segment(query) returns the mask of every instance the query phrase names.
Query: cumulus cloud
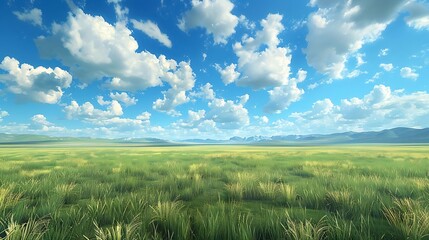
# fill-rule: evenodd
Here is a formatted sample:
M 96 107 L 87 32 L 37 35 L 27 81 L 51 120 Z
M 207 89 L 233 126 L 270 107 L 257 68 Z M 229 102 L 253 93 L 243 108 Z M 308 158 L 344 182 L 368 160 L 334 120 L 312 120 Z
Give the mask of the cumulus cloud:
M 281 22 L 283 17 L 278 14 L 270 14 L 265 18 L 261 22 L 263 29 L 258 31 L 254 37 L 244 36 L 241 43 L 235 43 L 233 49 L 238 58 L 238 69 L 241 73 L 241 77 L 235 81 L 237 85 L 250 87 L 254 89 L 261 89 L 275 86 L 288 85 L 289 80 L 291 56 L 289 48 L 278 47 L 281 41 L 277 36 L 285 29 Z M 266 49 L 259 50 L 264 47 Z
M 210 83 L 206 83 L 206 84 L 200 87 L 198 92 L 194 92 L 193 91 L 192 96 L 201 98 L 209 100 L 213 100 L 215 98 L 215 94 L 212 88 L 213 87 Z
M 24 100 L 28 100 L 37 102 L 53 104 L 59 102 L 63 94 L 63 89 L 68 88 L 72 81 L 72 77 L 68 72 L 57 67 L 53 69 L 40 66 L 36 68 L 28 64 L 24 63 L 20 65 L 19 61 L 10 57 L 5 57 L 0 65 L 0 69 L 6 72 L 6 74 L 0 74 L 0 82 L 4 84 L 9 92 L 13 93 Z
M 183 62 L 178 63 L 174 60 L 168 59 L 163 55 L 157 57 L 148 51 L 137 52 L 138 42 L 131 36 L 131 32 L 124 23 L 119 22 L 114 26 L 105 21 L 103 17 L 88 15 L 78 8 L 68 15 L 66 22 L 60 24 L 54 23 L 52 29 L 52 36 L 36 38 L 36 44 L 42 56 L 48 58 L 55 58 L 61 60 L 63 64 L 69 67 L 72 74 L 84 83 L 89 83 L 96 80 L 109 79 L 106 86 L 114 90 L 131 91 L 139 91 L 150 87 L 161 86 L 164 82 L 171 83 L 171 89 L 166 92 L 164 100 L 157 101 L 156 109 L 168 112 L 171 108 L 188 101 L 183 91 L 191 89 L 193 80 L 188 77 L 192 71 L 189 63 Z M 115 4 L 120 1 L 113 1 Z
M 146 88 L 161 85 L 161 79 L 162 71 L 157 57 L 149 52 L 136 53 L 138 45 L 135 39 L 130 35 L 131 31 L 123 25 L 119 24 L 114 26 L 108 23 L 101 16 L 93 16 L 84 13 L 81 9 L 77 9 L 74 14 L 70 13 L 66 22 L 59 24 L 53 24 L 52 31 L 52 36 L 46 37 L 40 37 L 36 39 L 36 43 L 42 56 L 50 58 L 56 58 L 61 60 L 65 65 L 70 67 L 72 73 L 81 80 L 85 82 L 89 82 L 107 77 L 111 77 L 117 79 L 111 81 L 111 87 L 118 89 L 142 90 Z
M 229 129 L 240 128 L 249 124 L 249 118 L 247 109 L 243 105 L 242 103 L 236 103 L 231 100 L 225 100 L 220 98 L 216 98 L 208 104 L 210 109 L 207 113 L 207 118 L 214 121 L 219 129 L 220 128 Z
M 307 25 L 309 30 L 306 39 L 308 44 L 305 50 L 308 64 L 313 67 L 319 72 L 326 74 L 333 79 L 338 79 L 342 78 L 346 69 L 346 61 L 365 44 L 377 40 L 388 24 L 392 22 L 408 1 L 407 0 L 377 1 L 358 0 L 354 1 L 335 1 L 313 0 L 309 4 L 319 9 L 309 15 Z
M 364 56 L 365 58 L 365 54 L 359 53 L 357 54 L 356 55 L 356 66 L 359 67 L 364 64 L 366 63 L 363 58 Z
M 218 129 L 239 129 L 249 124 L 249 119 L 248 110 L 243 106 L 249 101 L 249 95 L 245 94 L 238 97 L 238 101 L 226 100 L 222 98 L 217 98 L 210 83 L 207 83 L 200 88 L 200 91 L 193 94 L 193 96 L 202 98 L 208 100 L 208 110 L 188 111 L 188 121 L 180 120 L 172 126 L 200 129 L 215 131 Z
M 140 30 L 151 38 L 156 40 L 158 41 L 165 46 L 169 48 L 173 47 L 172 46 L 172 43 L 169 38 L 166 34 L 162 33 L 157 24 L 156 24 L 149 20 L 147 21 L 138 21 L 134 19 L 131 19 L 131 23 L 133 24 L 133 28 Z
M 118 138 L 122 137 L 127 139 L 131 138 L 152 137 L 159 137 L 164 133 L 165 129 L 159 126 L 150 126 L 150 114 L 146 112 L 140 114 L 145 116 L 141 119 L 137 116 L 135 119 L 129 118 L 114 117 L 96 121 L 94 119 L 91 121 L 85 121 L 85 123 L 89 123 L 90 127 L 74 128 L 76 129 L 60 127 L 51 122 L 42 114 L 37 114 L 31 117 L 29 124 L 14 123 L 14 122 L 6 124 L 0 125 L 0 132 L 23 134 L 33 133 L 36 134 L 45 134 L 51 136 L 56 136 L 61 137 L 66 136 L 104 138 Z
M 0 122 L 2 122 L 3 118 L 9 116 L 9 113 L 6 111 L 0 110 Z
M 33 130 L 37 130 L 43 132 L 53 132 L 64 131 L 65 129 L 66 128 L 56 126 L 52 123 L 48 121 L 46 117 L 42 114 L 35 114 L 31 119 L 32 122 L 31 123 L 29 126 L 29 128 Z
M 151 113 L 150 113 L 146 111 L 142 113 L 135 118 L 141 120 L 149 121 L 151 116 Z
M 99 127 L 103 127 L 107 128 L 111 133 L 119 131 L 147 130 L 151 128 L 150 124 L 150 120 L 151 114 L 148 112 L 144 112 L 139 115 L 135 118 L 122 118 L 123 112 L 122 106 L 120 104 L 117 100 L 111 100 L 113 101 L 103 102 L 99 105 L 105 106 L 106 110 L 94 108 L 94 105 L 89 102 L 85 102 L 84 104 L 80 105 L 75 101 L 73 101 L 68 105 L 64 107 L 64 111 L 68 119 L 74 119 L 83 121 Z
M 381 63 L 379 66 L 384 69 L 384 70 L 389 72 L 390 71 L 393 69 L 393 64 L 389 63 L 388 64 L 384 63 Z
M 171 87 L 169 90 L 163 92 L 163 99 L 157 99 L 153 104 L 153 109 L 173 115 L 179 115 L 181 114 L 174 110 L 175 107 L 187 102 L 191 99 L 186 95 L 186 91 L 190 90 L 194 87 L 195 81 L 195 74 L 193 73 L 189 63 L 181 62 L 178 69 L 174 72 L 167 72 L 164 77 L 166 82 L 168 82 Z M 176 63 L 170 62 L 171 65 Z
M 253 37 L 246 35 L 243 36 L 241 42 L 236 42 L 233 47 L 234 52 L 238 58 L 238 64 L 232 64 L 223 69 L 219 65 L 215 65 L 215 67 L 221 75 L 222 80 L 226 84 L 234 82 L 239 86 L 249 87 L 255 90 L 271 88 L 268 92 L 270 99 L 269 103 L 265 107 L 266 112 L 275 113 L 279 113 L 288 107 L 291 103 L 299 100 L 304 91 L 298 88 L 297 84 L 305 80 L 306 76 L 306 71 L 300 70 L 297 77 L 289 79 L 290 71 L 290 65 L 292 57 L 290 48 L 284 47 L 279 47 L 281 40 L 278 35 L 285 29 L 282 23 L 283 16 L 279 14 L 268 14 L 266 18 L 260 21 L 261 29 L 257 31 Z
M 378 56 L 380 57 L 383 56 L 387 56 L 389 51 L 389 49 L 387 48 L 383 48 L 385 49 L 380 49 Z
M 126 92 L 122 92 L 120 93 L 116 92 L 114 93 L 110 93 L 109 96 L 112 100 L 115 100 L 119 102 L 119 103 L 123 103 L 126 106 L 128 106 L 135 105 L 137 102 L 139 100 L 134 97 L 130 97 Z M 113 102 L 106 100 L 105 100 L 103 96 L 97 96 L 97 102 L 102 106 L 110 105 Z
M 401 67 L 400 73 L 401 77 L 410 79 L 415 80 L 419 77 L 419 74 L 416 73 L 414 69 L 412 69 L 409 67 L 403 67 L 402 69 Z
M 246 104 L 250 98 L 249 94 L 245 94 L 243 95 L 238 97 L 239 99 L 239 103 L 242 105 Z
M 299 100 L 304 93 L 304 90 L 297 87 L 297 84 L 305 80 L 307 75 L 307 72 L 301 69 L 297 72 L 297 78 L 291 78 L 288 85 L 285 85 L 273 88 L 273 89 L 268 91 L 269 95 L 269 103 L 265 106 L 264 110 L 269 113 L 280 113 L 284 110 L 287 109 L 290 104 Z
M 408 14 L 410 15 L 405 18 L 407 25 L 414 28 L 419 30 L 423 30 L 424 29 L 429 30 L 429 6 L 427 3 L 419 2 L 412 2 L 412 1 L 406 6 L 406 10 L 410 13 Z
M 269 122 L 269 118 L 265 116 L 254 116 L 254 118 L 257 122 L 258 121 L 259 124 L 268 124 Z
M 235 5 L 229 0 L 191 0 L 192 8 L 184 14 L 182 18 L 179 20 L 178 27 L 183 31 L 187 31 L 193 28 L 200 27 L 205 29 L 208 34 L 212 34 L 216 44 L 226 44 L 228 37 L 235 33 L 235 28 L 239 21 L 238 17 L 232 14 L 231 12 Z
M 103 99 L 105 98 L 102 96 L 97 96 L 96 99 L 97 99 L 97 103 L 101 105 L 102 106 L 108 105 L 112 102 L 111 101 L 107 101 Z
M 292 117 L 297 119 L 297 121 L 304 120 L 315 120 L 325 118 L 326 116 L 333 117 L 334 109 L 335 111 L 334 105 L 331 101 L 331 100 L 327 98 L 325 99 L 316 101 L 312 106 L 311 110 L 304 112 L 295 112 L 291 114 Z M 334 116 L 333 121 L 338 118 L 338 116 Z
M 32 122 L 37 124 L 38 125 L 42 125 L 47 126 L 54 125 L 48 121 L 47 120 L 45 116 L 41 114 L 36 114 L 38 115 L 35 115 L 31 118 Z
M 99 121 L 123 115 L 123 111 L 121 106 L 118 101 L 114 100 L 109 102 L 106 110 L 96 109 L 90 102 L 86 102 L 80 106 L 76 101 L 73 101 L 68 105 L 64 107 L 64 111 L 68 119 L 78 119 L 86 121 Z
M 92 121 L 92 123 L 98 126 L 108 127 L 110 131 L 127 131 L 140 130 L 150 124 L 149 120 L 134 119 L 128 118 L 114 117 L 112 118 L 106 119 L 102 121 Z
M 128 106 L 135 105 L 137 102 L 139 100 L 134 97 L 130 97 L 126 92 L 122 92 L 120 93 L 116 92 L 114 93 L 110 93 L 110 95 L 109 95 L 112 100 L 115 100 L 124 104 L 126 105 L 124 106 Z
M 110 4 L 113 4 L 114 6 L 116 17 L 118 22 L 125 23 L 127 22 L 127 16 L 129 12 L 129 9 L 127 8 L 123 8 L 121 5 L 121 1 L 123 0 L 108 0 L 106 1 Z M 70 1 L 72 0 L 68 0 L 66 1 Z
M 34 8 L 30 10 L 25 10 L 22 12 L 16 11 L 12 12 L 16 15 L 19 20 L 31 23 L 32 25 L 41 27 L 42 25 L 42 12 L 41 10 L 37 8 Z
M 215 123 L 211 120 L 209 120 L 205 119 L 206 110 L 200 110 L 196 111 L 188 110 L 188 119 L 184 120 L 182 119 L 175 123 L 173 123 L 173 126 L 176 127 L 190 129 L 196 129 L 200 132 L 210 131 L 215 129 Z
M 248 19 L 243 15 L 240 15 L 239 18 L 239 23 L 247 29 L 252 30 L 256 27 L 256 24 Z
M 336 105 L 329 99 L 320 100 L 314 103 L 312 107 L 309 111 L 292 113 L 290 117 L 294 119 L 292 122 L 297 131 L 304 133 L 311 133 L 316 130 L 323 133 L 345 131 L 359 131 L 378 130 L 396 127 L 415 127 L 417 128 L 426 127 L 429 116 L 429 110 L 426 106 L 429 99 L 429 94 L 425 92 L 414 92 L 406 95 L 402 90 L 392 91 L 389 86 L 381 85 L 376 85 L 371 91 L 362 98 L 343 99 L 340 104 Z
M 239 97 L 239 101 L 235 102 L 231 100 L 226 100 L 222 98 L 218 98 L 215 96 L 209 101 L 208 105 L 209 109 L 206 114 L 205 120 L 213 121 L 216 125 L 217 128 L 224 129 L 236 129 L 241 128 L 248 125 L 249 121 L 248 110 L 244 106 L 249 99 L 249 94 L 244 95 Z
M 237 64 L 231 64 L 222 69 L 218 64 L 215 64 L 215 66 L 216 70 L 220 73 L 221 77 L 222 80 L 225 85 L 232 83 L 238 79 L 240 75 L 240 73 L 236 71 Z

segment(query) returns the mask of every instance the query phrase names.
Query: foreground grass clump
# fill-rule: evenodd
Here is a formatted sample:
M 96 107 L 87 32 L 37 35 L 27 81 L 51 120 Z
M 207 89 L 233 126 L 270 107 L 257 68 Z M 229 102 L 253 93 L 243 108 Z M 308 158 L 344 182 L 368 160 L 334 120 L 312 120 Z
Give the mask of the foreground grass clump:
M 172 147 L 48 148 L 0 148 L 0 240 L 23 239 L 45 239 L 49 240 L 86 239 L 103 240 L 114 239 L 335 239 L 394 239 L 429 239 L 429 146 L 363 146 L 277 147 L 195 146 L 191 147 Z
M 418 202 L 414 200 L 410 199 L 396 199 L 394 202 L 394 207 L 390 208 L 385 208 L 384 213 L 389 223 L 395 227 L 399 234 L 401 234 L 404 239 L 424 239 L 425 237 L 429 237 L 429 206 L 423 206 Z

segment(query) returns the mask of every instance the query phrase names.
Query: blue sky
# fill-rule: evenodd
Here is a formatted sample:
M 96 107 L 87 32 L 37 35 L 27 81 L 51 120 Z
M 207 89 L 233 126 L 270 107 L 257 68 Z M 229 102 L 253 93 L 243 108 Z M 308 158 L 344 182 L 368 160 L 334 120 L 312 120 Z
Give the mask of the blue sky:
M 40 134 L 55 136 L 84 136 L 110 138 L 131 137 L 157 137 L 167 139 L 208 138 L 223 139 L 235 136 L 304 134 L 378 130 L 396 127 L 429 128 L 429 2 L 413 0 L 351 0 L 269 1 L 193 0 L 172 1 L 166 0 L 114 0 L 96 1 L 74 0 L 51 1 L 29 0 L 9 0 L 0 2 L 0 132 Z

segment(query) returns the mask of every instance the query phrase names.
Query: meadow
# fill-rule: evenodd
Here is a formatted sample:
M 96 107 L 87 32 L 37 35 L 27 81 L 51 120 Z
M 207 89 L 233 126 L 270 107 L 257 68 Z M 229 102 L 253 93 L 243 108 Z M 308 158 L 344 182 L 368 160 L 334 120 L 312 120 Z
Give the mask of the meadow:
M 0 147 L 0 239 L 47 239 L 51 240 L 76 239 L 251 239 L 429 239 L 429 146 L 352 146 L 295 147 L 222 146 L 140 147 L 123 146 L 111 147 Z

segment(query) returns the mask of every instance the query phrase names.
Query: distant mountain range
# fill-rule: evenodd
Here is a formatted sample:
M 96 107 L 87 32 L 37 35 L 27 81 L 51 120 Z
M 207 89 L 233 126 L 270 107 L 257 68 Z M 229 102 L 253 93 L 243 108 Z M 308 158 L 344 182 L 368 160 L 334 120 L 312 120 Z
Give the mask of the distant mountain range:
M 127 143 L 132 144 L 140 144 L 161 145 L 166 144 L 171 146 L 172 142 L 161 139 L 155 138 L 131 138 L 109 139 L 98 138 L 80 137 L 53 137 L 44 135 L 22 134 L 10 134 L 0 133 L 0 145 L 15 144 L 72 144 L 87 144 L 102 145 Z
M 234 137 L 229 139 L 229 142 L 238 143 L 246 143 L 289 144 L 342 144 L 365 143 L 429 143 L 429 128 L 422 129 L 406 128 L 399 128 L 388 129 L 380 131 L 358 132 L 348 132 L 329 134 L 292 135 L 285 136 L 281 135 L 268 137 L 256 136 L 246 138 Z
M 375 143 L 429 143 L 429 128 L 422 129 L 406 128 L 401 127 L 379 131 L 359 132 L 348 132 L 329 134 L 290 135 L 264 136 L 240 137 L 235 137 L 225 140 L 203 139 L 190 139 L 175 141 L 153 138 L 129 138 L 113 139 L 61 137 L 53 137 L 41 135 L 17 134 L 8 134 L 0 133 L 0 145 L 15 144 L 50 144 L 54 143 L 61 144 L 103 144 L 107 145 L 122 144 L 159 145 L 175 145 L 198 144 L 238 144 L 261 145 L 312 145 L 335 144 L 352 144 Z

